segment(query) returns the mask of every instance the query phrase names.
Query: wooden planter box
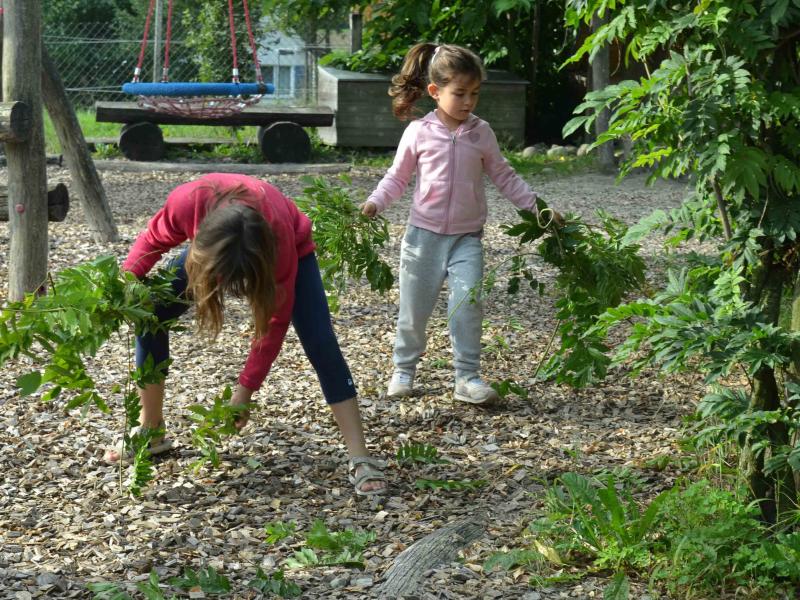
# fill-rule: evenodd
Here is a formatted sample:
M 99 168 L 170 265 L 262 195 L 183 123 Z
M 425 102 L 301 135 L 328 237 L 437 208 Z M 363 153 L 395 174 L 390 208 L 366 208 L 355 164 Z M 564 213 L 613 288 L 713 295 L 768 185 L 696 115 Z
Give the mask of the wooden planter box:
M 321 66 L 318 69 L 318 105 L 331 107 L 336 115 L 332 127 L 319 127 L 318 132 L 322 141 L 330 145 L 352 147 L 396 147 L 407 124 L 395 118 L 391 109 L 391 99 L 388 93 L 391 75 L 353 72 Z M 525 98 L 525 87 L 528 82 L 511 73 L 500 71 L 488 71 L 488 78 L 481 87 L 480 97 L 475 114 L 490 123 L 500 141 L 517 145 L 524 144 Z M 427 97 L 418 103 L 422 115 L 435 107 L 433 101 Z

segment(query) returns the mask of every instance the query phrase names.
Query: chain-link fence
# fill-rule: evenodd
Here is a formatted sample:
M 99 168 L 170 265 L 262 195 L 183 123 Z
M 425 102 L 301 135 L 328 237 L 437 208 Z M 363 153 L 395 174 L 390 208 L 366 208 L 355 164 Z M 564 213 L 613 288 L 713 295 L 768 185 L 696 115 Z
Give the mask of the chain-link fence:
M 121 91 L 122 84 L 131 80 L 140 54 L 141 38 L 133 31 L 120 31 L 120 25 L 111 23 L 79 23 L 56 34 L 44 34 L 44 43 L 63 81 L 68 96 L 76 108 L 91 108 L 96 101 L 133 100 Z M 336 46 L 306 46 L 301 40 L 279 32 L 271 32 L 258 35 L 258 52 L 264 81 L 275 84 L 276 94 L 265 96 L 261 102 L 303 105 L 315 103 L 316 94 L 316 69 L 318 59 Z M 183 28 L 180 23 L 174 23 L 172 28 L 169 77 L 170 81 L 199 81 L 198 66 L 191 56 L 187 56 L 188 49 L 184 40 L 192 33 Z M 145 51 L 141 81 L 160 80 L 161 72 L 153 77 L 154 53 L 155 45 L 151 35 Z M 241 81 L 255 81 L 255 73 L 241 71 Z M 163 64 L 163 39 L 157 61 Z M 227 57 L 232 55 L 230 48 L 219 48 Z

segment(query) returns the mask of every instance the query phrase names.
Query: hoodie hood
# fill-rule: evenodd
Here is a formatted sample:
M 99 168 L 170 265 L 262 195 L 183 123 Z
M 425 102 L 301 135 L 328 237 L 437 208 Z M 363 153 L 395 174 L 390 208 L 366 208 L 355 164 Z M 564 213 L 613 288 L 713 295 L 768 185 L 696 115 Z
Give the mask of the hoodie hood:
M 459 126 L 459 130 L 463 132 L 471 130 L 478 126 L 482 121 L 481 119 L 472 113 L 470 113 L 467 119 Z M 443 128 L 448 129 L 446 125 L 439 119 L 434 110 L 428 113 L 419 120 L 424 123 Z

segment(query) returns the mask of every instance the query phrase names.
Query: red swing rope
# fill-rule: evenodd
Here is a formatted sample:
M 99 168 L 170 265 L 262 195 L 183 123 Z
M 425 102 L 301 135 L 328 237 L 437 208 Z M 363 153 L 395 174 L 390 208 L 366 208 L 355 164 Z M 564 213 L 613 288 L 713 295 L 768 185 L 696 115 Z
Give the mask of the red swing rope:
M 259 83 L 263 83 L 263 77 L 258 56 L 257 47 L 252 27 L 250 14 L 248 6 L 247 0 L 242 0 L 246 26 L 253 57 L 253 59 L 256 75 L 256 81 Z
M 141 43 L 139 57 L 134 72 L 133 82 L 139 82 L 142 69 L 148 36 L 155 5 L 155 0 L 150 0 L 148 12 L 146 18 L 143 37 Z
M 233 12 L 233 0 L 228 0 L 228 10 L 230 34 L 233 61 L 232 76 L 232 83 L 240 83 L 238 65 L 238 56 L 236 44 L 236 37 Z
M 133 83 L 139 82 L 142 70 L 156 0 L 150 0 L 138 58 L 134 72 Z M 242 0 L 243 9 L 248 37 L 252 53 L 255 70 L 255 78 L 258 83 L 263 83 L 263 76 L 258 58 L 257 47 L 253 31 L 251 18 L 247 0 Z M 238 66 L 238 52 L 237 48 L 234 15 L 233 0 L 228 0 L 228 18 L 233 62 L 232 73 L 232 83 L 240 83 L 240 78 Z M 169 69 L 171 42 L 173 6 L 173 0 L 168 0 L 168 5 L 163 68 L 161 82 L 169 82 Z

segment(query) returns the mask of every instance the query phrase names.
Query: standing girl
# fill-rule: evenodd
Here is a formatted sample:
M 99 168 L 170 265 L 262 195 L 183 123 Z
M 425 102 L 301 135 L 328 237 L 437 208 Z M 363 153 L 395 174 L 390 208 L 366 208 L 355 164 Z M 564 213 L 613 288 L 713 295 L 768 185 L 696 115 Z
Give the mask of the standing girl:
M 176 296 L 194 300 L 199 330 L 216 337 L 222 328 L 226 293 L 249 301 L 256 336 L 231 401 L 232 405 L 247 406 L 253 393 L 260 388 L 281 348 L 290 320 L 316 373 L 350 455 L 349 477 L 359 495 L 382 493 L 387 489 L 380 463 L 370 457 L 366 447 L 354 383 L 334 333 L 315 255 L 310 220 L 278 189 L 262 181 L 242 175 L 216 173 L 176 187 L 137 239 L 122 267 L 141 278 L 148 273 L 164 252 L 188 240 L 189 244 L 171 264 L 177 271 L 172 285 Z M 140 387 L 141 428 L 151 430 L 151 453 L 163 452 L 171 446 L 165 435 L 162 410 L 165 388 L 163 380 Z M 151 359 L 156 366 L 169 359 L 168 331 L 136 337 L 136 367 Z M 188 309 L 186 301 L 156 308 L 160 322 L 176 318 Z M 235 424 L 240 429 L 246 424 L 249 415 L 244 411 Z M 119 451 L 108 457 L 118 461 Z
M 480 405 L 497 399 L 497 392 L 480 377 L 480 344 L 483 310 L 480 292 L 483 269 L 482 233 L 487 214 L 487 203 L 482 179 L 484 171 L 503 195 L 521 209 L 536 211 L 536 195 L 504 159 L 491 126 L 473 114 L 485 72 L 480 57 L 460 46 L 422 43 L 412 47 L 405 57 L 400 73 L 393 77 L 389 93 L 393 98 L 393 112 L 399 119 L 410 119 L 416 102 L 426 93 L 436 101 L 436 109 L 409 124 L 402 137 L 393 164 L 361 209 L 365 215 L 373 216 L 383 211 L 402 195 L 416 170 L 416 182 L 408 225 L 401 247 L 399 287 L 400 291 L 399 312 L 393 358 L 394 370 L 388 389 L 388 396 L 402 397 L 411 395 L 417 365 L 426 345 L 426 326 L 445 279 L 449 287 L 448 308 L 450 334 L 454 355 L 455 379 L 455 399 Z M 560 216 L 553 211 L 552 218 L 560 221 Z

